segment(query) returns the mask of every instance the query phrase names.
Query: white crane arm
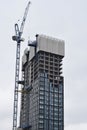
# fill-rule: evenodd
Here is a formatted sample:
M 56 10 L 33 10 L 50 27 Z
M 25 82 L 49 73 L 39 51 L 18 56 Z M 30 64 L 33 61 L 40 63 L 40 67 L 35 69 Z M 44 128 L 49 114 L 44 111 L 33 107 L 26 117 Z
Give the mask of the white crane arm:
M 19 32 L 20 30 L 20 32 L 19 36 L 20 34 L 20 38 L 23 32 L 24 26 L 28 12 L 29 8 L 31 2 L 29 1 L 26 8 L 25 7 L 25 11 L 22 23 L 21 24 Z

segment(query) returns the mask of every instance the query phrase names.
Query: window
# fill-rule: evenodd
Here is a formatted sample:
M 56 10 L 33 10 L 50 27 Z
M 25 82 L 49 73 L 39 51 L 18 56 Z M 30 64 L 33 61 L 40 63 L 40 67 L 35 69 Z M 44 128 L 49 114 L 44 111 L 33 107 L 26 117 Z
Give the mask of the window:
M 44 95 L 44 91 L 40 91 L 40 95 Z
M 58 130 L 58 126 L 57 128 L 54 128 L 54 130 Z
M 44 82 L 40 82 L 40 85 L 43 86 L 44 86 Z
M 44 73 L 40 73 L 40 76 L 44 77 Z
M 44 86 L 40 86 L 40 90 L 44 90 Z
M 44 113 L 43 109 L 41 109 L 39 110 L 40 114 L 43 114 Z
M 44 100 L 40 99 L 40 104 L 44 104 Z
M 62 126 L 62 122 L 59 122 L 59 125 Z
M 43 118 L 43 115 L 39 115 L 39 118 Z
M 49 93 L 45 91 L 45 96 L 48 97 L 49 95 Z
M 54 118 L 56 120 L 58 120 L 58 115 L 55 115 Z
M 54 107 L 54 111 L 58 111 L 58 107 Z
M 54 121 L 54 127 L 55 125 L 58 129 L 58 121 Z
M 58 102 L 58 97 L 56 97 L 55 99 L 54 97 L 54 102 Z
M 39 123 L 39 128 L 43 128 L 43 123 Z
M 62 116 L 59 116 L 59 120 L 61 121 L 62 120 Z
M 57 98 L 58 97 L 58 93 L 54 93 L 54 97 Z
M 62 103 L 62 99 L 59 99 L 59 104 L 62 105 L 63 101 Z
M 54 112 L 54 116 L 57 116 L 58 114 L 58 112 Z
M 39 98 L 41 99 L 44 99 L 44 96 L 42 95 L 41 94 Z
M 59 88 L 59 93 L 63 93 L 62 92 L 63 87 L 60 83 Z
M 59 112 L 62 113 L 63 108 L 59 108 Z
M 58 92 L 58 87 L 55 87 L 54 92 Z
M 41 110 L 42 109 L 45 107 L 42 105 L 39 106 Z
M 43 123 L 43 119 L 42 121 L 40 118 L 39 123 Z
M 62 94 L 59 94 L 59 99 L 63 98 L 62 97 Z
M 58 106 L 58 102 L 54 102 L 54 106 Z

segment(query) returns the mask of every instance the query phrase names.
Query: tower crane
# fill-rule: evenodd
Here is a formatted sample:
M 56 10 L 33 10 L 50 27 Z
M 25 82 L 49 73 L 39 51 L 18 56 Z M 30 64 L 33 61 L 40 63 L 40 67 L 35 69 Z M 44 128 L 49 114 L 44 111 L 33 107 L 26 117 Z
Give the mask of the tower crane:
M 24 26 L 27 16 L 29 8 L 31 2 L 29 1 L 26 8 L 25 7 L 25 12 L 23 18 L 20 28 L 19 27 L 17 23 L 15 25 L 15 36 L 12 36 L 12 40 L 16 41 L 17 42 L 16 55 L 16 61 L 15 76 L 15 82 L 14 97 L 14 103 L 13 118 L 13 130 L 17 130 L 17 120 L 18 106 L 18 94 L 19 82 L 18 84 L 19 80 L 19 76 L 20 62 L 20 43 L 24 41 L 24 39 L 22 37 Z

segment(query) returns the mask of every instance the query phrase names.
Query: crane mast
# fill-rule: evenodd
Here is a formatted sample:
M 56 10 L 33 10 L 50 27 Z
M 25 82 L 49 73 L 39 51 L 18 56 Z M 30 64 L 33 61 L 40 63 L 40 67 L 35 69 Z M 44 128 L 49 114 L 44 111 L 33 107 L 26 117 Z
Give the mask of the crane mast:
M 25 11 L 23 19 L 19 30 L 19 27 L 17 23 L 15 25 L 15 36 L 12 36 L 12 39 L 17 42 L 16 55 L 16 61 L 15 76 L 15 81 L 14 96 L 14 103 L 13 118 L 13 130 L 17 130 L 17 121 L 18 107 L 18 95 L 19 83 L 18 85 L 19 77 L 20 63 L 20 43 L 25 40 L 22 38 L 21 37 L 23 32 L 24 26 L 27 16 L 30 4 L 30 1 L 29 1 L 26 8 L 25 7 Z

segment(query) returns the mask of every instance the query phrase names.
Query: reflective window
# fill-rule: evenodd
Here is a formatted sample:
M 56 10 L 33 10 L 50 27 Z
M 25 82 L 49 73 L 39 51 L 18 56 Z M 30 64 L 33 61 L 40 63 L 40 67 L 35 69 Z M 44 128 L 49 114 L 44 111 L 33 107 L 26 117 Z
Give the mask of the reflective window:
M 40 118 L 39 123 L 43 123 L 44 122 L 42 118 L 41 120 Z
M 60 83 L 59 88 L 59 93 L 63 93 L 62 92 L 63 87 Z
M 43 118 L 43 115 L 39 115 L 39 118 Z
M 44 91 L 40 91 L 40 95 L 44 95 Z
M 40 99 L 40 104 L 44 104 L 44 100 Z
M 43 123 L 39 123 L 39 128 L 43 128 Z
M 38 106 L 42 109 L 45 107 L 42 105 Z
M 44 86 L 40 86 L 40 90 L 44 90 Z
M 54 93 L 54 97 L 58 97 L 58 93 Z
M 42 95 L 41 94 L 39 98 L 41 99 L 44 99 L 44 96 Z

